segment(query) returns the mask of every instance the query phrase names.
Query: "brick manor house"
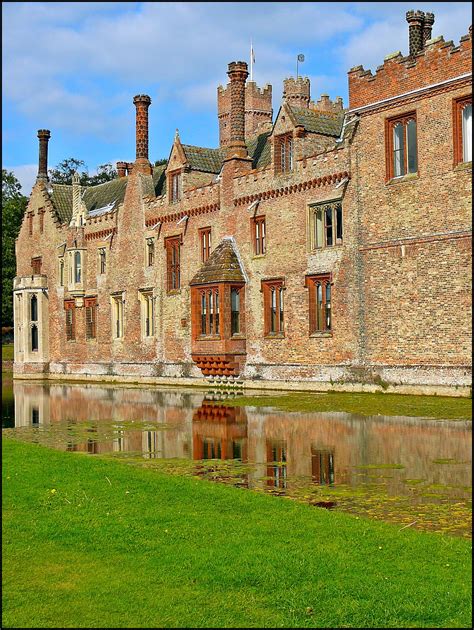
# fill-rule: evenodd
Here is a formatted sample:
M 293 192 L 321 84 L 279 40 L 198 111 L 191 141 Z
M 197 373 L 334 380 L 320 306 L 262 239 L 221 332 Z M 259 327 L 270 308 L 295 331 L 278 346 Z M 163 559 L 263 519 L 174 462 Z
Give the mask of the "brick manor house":
M 467 394 L 471 381 L 471 292 L 472 26 L 458 44 L 431 36 L 433 13 L 407 12 L 409 54 L 390 53 L 374 73 L 358 65 L 348 72 L 349 100 L 347 109 L 339 97 L 333 103 L 326 94 L 312 101 L 307 77 L 285 79 L 281 104 L 273 119 L 271 85 L 262 89 L 248 80 L 247 63 L 233 61 L 228 67 L 229 85 L 217 88 L 219 148 L 184 145 L 176 132 L 167 164 L 153 167 L 148 158 L 149 95 L 136 95 L 136 161 L 117 163 L 117 179 L 94 187 L 81 187 L 77 176 L 70 186 L 48 182 L 47 153 L 50 130 L 39 130 L 39 169 L 17 241 L 17 276 L 14 282 L 15 378 L 65 378 L 171 384 L 204 384 L 208 378 L 243 382 L 246 387 L 317 389 L 381 389 L 404 392 Z

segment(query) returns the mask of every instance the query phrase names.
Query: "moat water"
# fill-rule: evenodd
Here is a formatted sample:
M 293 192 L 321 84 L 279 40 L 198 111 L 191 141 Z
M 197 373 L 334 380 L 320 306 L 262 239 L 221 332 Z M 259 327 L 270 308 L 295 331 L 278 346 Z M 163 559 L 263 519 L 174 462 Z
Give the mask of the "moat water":
M 397 523 L 400 529 L 410 527 L 467 537 L 471 535 L 472 500 L 471 445 L 472 421 L 454 421 L 396 416 L 365 416 L 340 412 L 288 413 L 269 407 L 231 406 L 232 394 L 186 390 L 97 385 L 49 384 L 37 382 L 11 381 L 3 391 L 2 402 L 3 434 L 64 450 L 120 459 L 124 464 L 151 467 L 163 472 L 202 478 L 308 503 L 315 507 L 345 511 L 360 517 L 380 519 Z

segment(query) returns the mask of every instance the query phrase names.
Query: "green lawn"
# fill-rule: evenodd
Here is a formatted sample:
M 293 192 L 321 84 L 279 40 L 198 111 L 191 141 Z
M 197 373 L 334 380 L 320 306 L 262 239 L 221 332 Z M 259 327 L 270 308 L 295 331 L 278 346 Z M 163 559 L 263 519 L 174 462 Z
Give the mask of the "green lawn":
M 470 560 L 471 542 L 462 539 L 425 533 L 316 508 L 273 497 L 203 481 L 172 476 L 75 453 L 65 453 L 8 439 L 3 441 L 3 627 L 323 627 L 470 627 Z
M 14 359 L 14 344 L 12 343 L 10 344 L 2 344 L 2 361 L 13 361 Z

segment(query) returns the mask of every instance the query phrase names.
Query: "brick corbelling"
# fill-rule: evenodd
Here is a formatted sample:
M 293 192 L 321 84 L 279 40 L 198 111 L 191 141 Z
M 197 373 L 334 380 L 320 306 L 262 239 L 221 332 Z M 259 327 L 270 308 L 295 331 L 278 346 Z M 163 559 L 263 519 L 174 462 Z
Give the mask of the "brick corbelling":
M 250 203 L 257 200 L 259 201 L 295 193 L 313 188 L 335 183 L 340 181 L 345 178 L 351 179 L 351 175 L 346 171 L 317 178 L 296 184 L 294 184 L 276 189 L 271 189 L 267 191 L 253 194 L 248 196 L 244 196 L 234 200 L 234 206 Z
M 189 210 L 185 210 L 175 213 L 168 215 L 164 215 L 151 218 L 147 219 L 145 222 L 146 227 L 149 227 L 159 222 L 163 223 L 175 221 L 185 216 L 195 216 L 212 212 L 218 211 L 220 208 L 220 204 L 214 203 L 215 204 L 210 204 Z
M 435 234 L 418 237 L 409 237 L 391 240 L 367 245 L 359 247 L 359 251 L 366 251 L 385 248 L 395 247 L 408 244 L 418 244 L 445 240 L 466 239 L 472 239 L 472 230 L 467 230 L 465 231 L 447 233 Z
M 94 232 L 91 232 L 85 235 L 85 240 L 88 241 L 92 240 L 105 238 L 111 234 L 116 234 L 118 229 L 114 227 L 114 228 L 102 230 Z

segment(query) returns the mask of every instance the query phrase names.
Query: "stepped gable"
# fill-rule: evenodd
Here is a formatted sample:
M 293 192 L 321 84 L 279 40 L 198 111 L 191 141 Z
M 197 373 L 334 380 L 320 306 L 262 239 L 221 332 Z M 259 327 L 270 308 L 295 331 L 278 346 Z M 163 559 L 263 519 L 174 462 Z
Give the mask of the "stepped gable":
M 191 280 L 190 285 L 197 285 L 221 282 L 245 282 L 245 278 L 231 238 L 224 238 L 200 269 Z
M 296 107 L 288 104 L 294 119 L 296 126 L 302 126 L 308 132 L 335 137 L 339 137 L 341 132 L 344 118 L 344 113 L 339 113 L 321 112 L 309 109 Z

